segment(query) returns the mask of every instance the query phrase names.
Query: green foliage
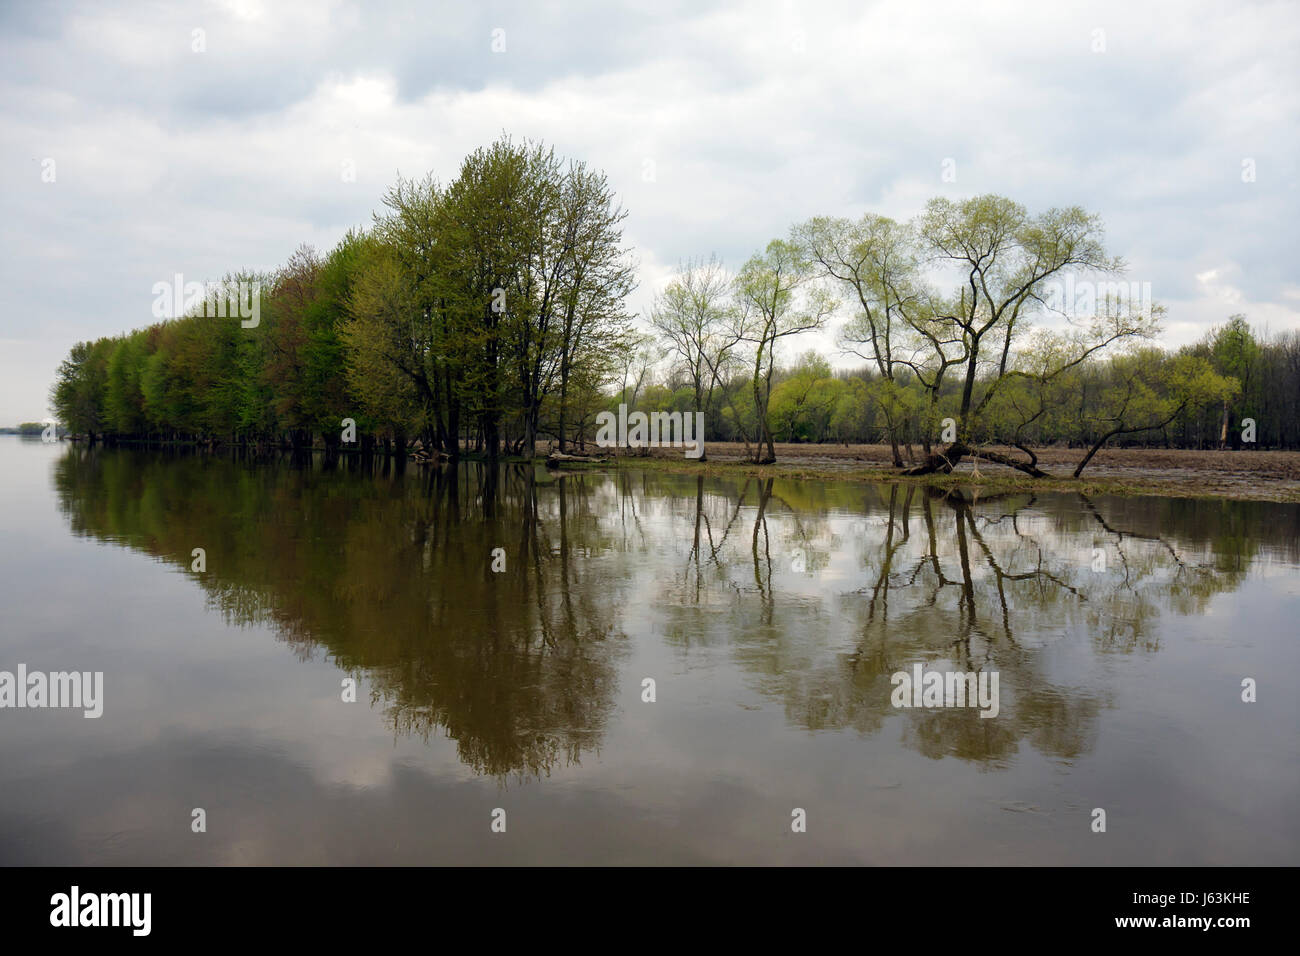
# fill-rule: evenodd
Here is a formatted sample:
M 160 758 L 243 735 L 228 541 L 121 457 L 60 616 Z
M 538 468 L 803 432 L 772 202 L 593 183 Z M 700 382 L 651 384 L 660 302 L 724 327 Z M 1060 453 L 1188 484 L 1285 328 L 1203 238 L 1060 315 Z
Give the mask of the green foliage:
M 878 216 L 809 218 L 729 274 L 716 258 L 688 260 L 653 300 L 650 337 L 634 329 L 624 303 L 635 282 L 620 230 L 624 214 L 603 175 L 535 143 L 501 139 L 466 158 L 453 182 L 398 179 L 369 230 L 352 230 L 325 255 L 303 246 L 275 274 L 226 277 L 260 284 L 260 324 L 195 313 L 75 347 L 61 364 L 49 399 L 57 417 L 72 433 L 111 438 L 338 443 L 343 418 L 355 419 L 359 437 L 400 441 L 419 436 L 427 447 L 525 451 L 540 438 L 584 442 L 593 437 L 595 413 L 622 403 L 647 411 L 703 412 L 708 440 L 745 442 L 756 461 L 772 460 L 775 442 L 890 442 L 896 462 L 939 439 L 944 417 L 956 420 L 958 444 L 1019 446 L 1060 442 L 1092 452 L 1107 442 L 1160 442 L 1187 447 L 1242 447 L 1253 433 L 1256 447 L 1300 447 L 1300 331 L 1267 337 L 1238 314 L 1194 345 L 1172 352 L 1149 346 L 1164 309 L 1097 311 L 1045 332 L 1041 319 L 1051 284 L 1067 274 L 1114 275 L 1124 264 L 1104 250 L 1098 218 L 1075 206 L 1034 214 L 1003 196 L 932 200 L 910 224 Z M 866 363 L 854 372 L 835 371 L 828 357 L 809 351 L 787 366 L 781 354 L 795 336 L 821 328 L 841 304 L 846 308 L 837 336 L 840 351 Z M 935 286 L 934 263 L 958 274 L 948 291 Z
M 388 193 L 371 232 L 351 231 L 324 257 L 304 245 L 272 277 L 255 277 L 263 286 L 259 324 L 244 328 L 238 319 L 192 314 L 125 335 L 76 346 L 61 368 L 51 401 L 75 431 L 118 438 L 208 439 L 339 443 L 343 418 L 355 419 L 359 435 L 400 439 L 417 432 L 427 444 L 457 453 L 468 442 L 495 454 L 503 442 L 527 448 L 544 427 L 563 434 L 586 426 L 616 370 L 611 356 L 628 320 L 623 303 L 634 282 L 621 239 L 622 212 L 603 176 L 579 163 L 565 164 L 544 146 L 503 139 L 467 157 L 456 180 L 444 189 L 431 179 L 398 182 Z

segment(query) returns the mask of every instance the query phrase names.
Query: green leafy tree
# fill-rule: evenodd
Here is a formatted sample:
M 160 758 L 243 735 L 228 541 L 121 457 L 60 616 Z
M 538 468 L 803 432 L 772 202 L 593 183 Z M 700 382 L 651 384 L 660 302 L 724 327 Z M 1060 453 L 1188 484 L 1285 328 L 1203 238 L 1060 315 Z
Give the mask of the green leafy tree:
M 753 352 L 751 389 L 757 429 L 757 442 L 753 454 L 755 464 L 773 463 L 776 458 L 769 408 L 778 346 L 783 340 L 804 332 L 822 328 L 837 303 L 827 291 L 811 284 L 815 274 L 810 263 L 795 244 L 780 239 L 770 242 L 764 252 L 751 256 L 735 278 L 735 294 L 738 301 L 743 340 L 749 343 Z

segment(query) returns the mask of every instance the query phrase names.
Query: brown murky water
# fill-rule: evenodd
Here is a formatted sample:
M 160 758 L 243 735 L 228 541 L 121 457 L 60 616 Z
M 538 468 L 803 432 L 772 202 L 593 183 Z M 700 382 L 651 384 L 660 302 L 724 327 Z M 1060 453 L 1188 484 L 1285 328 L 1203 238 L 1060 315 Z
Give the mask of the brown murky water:
M 392 465 L 97 449 L 0 438 L 5 505 L 0 556 L 0 669 L 103 671 L 103 717 L 68 709 L 0 709 L 0 863 L 968 863 L 1293 864 L 1300 862 L 1300 711 L 1294 686 L 1300 669 L 1300 505 L 1023 494 L 971 502 L 930 497 L 918 487 L 748 479 L 731 481 L 641 472 L 555 474 L 522 465 L 392 469 Z M 896 707 L 894 674 L 925 670 L 999 675 L 996 717 L 969 706 Z M 1258 702 L 1242 702 L 1242 679 L 1258 681 Z M 1094 808 L 1106 810 L 1106 832 L 1093 832 Z M 205 810 L 206 832 L 191 831 L 194 809 Z

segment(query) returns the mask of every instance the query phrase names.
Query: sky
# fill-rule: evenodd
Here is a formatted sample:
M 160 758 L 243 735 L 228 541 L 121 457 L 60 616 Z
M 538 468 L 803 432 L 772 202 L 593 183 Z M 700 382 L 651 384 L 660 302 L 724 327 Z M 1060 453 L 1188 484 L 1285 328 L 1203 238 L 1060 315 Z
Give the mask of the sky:
M 1196 340 L 1235 312 L 1269 332 L 1300 328 L 1300 191 L 1300 4 L 1293 2 L 806 2 L 742 3 L 678 2 L 372 3 L 251 0 L 151 3 L 0 3 L 0 425 L 43 420 L 57 365 L 74 343 L 151 324 L 157 282 L 215 280 L 240 269 L 273 270 L 305 242 L 326 251 L 350 228 L 367 225 L 397 176 L 453 179 L 464 155 L 502 135 L 538 139 L 605 172 L 628 212 L 624 235 L 640 265 L 631 307 L 642 314 L 682 260 L 715 254 L 732 268 L 812 215 L 914 217 L 932 196 L 1007 195 L 1033 211 L 1080 204 L 1105 222 L 1107 246 L 1167 309 L 1161 341 L 1172 347 Z M 794 346 L 834 346 L 831 335 Z

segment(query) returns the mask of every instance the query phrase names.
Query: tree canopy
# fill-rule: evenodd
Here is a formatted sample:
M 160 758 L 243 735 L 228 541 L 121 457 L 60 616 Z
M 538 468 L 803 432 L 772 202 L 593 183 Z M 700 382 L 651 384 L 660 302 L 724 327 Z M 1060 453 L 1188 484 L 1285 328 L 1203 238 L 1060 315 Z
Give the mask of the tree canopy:
M 1300 447 L 1300 333 L 1266 337 L 1239 315 L 1176 353 L 1155 344 L 1166 309 L 1125 281 L 1125 263 L 1106 249 L 1100 217 L 1074 206 L 1034 212 L 1006 197 L 935 198 L 906 223 L 870 212 L 857 219 L 819 215 L 800 222 L 731 272 L 716 255 L 685 260 L 656 295 L 644 320 L 629 312 L 636 265 L 622 237 L 626 214 L 605 175 L 540 143 L 504 137 L 466 157 L 452 182 L 398 178 L 367 228 L 352 229 L 327 253 L 303 246 L 275 271 L 225 276 L 254 289 L 261 321 L 249 323 L 201 303 L 184 314 L 132 332 L 76 344 L 60 366 L 50 400 L 61 422 L 74 433 L 109 440 L 178 440 L 406 450 L 414 439 L 452 458 L 468 452 L 533 455 L 540 441 L 586 445 L 598 413 L 625 404 L 648 411 L 703 413 L 707 440 L 743 442 L 753 462 L 773 462 L 778 442 L 886 442 L 896 467 L 912 473 L 948 471 L 972 454 L 1039 476 L 1035 447 L 1061 442 L 1081 450 L 1080 472 L 1107 442 L 1156 441 L 1187 447 Z M 804 333 L 832 328 L 838 356 L 797 348 Z

